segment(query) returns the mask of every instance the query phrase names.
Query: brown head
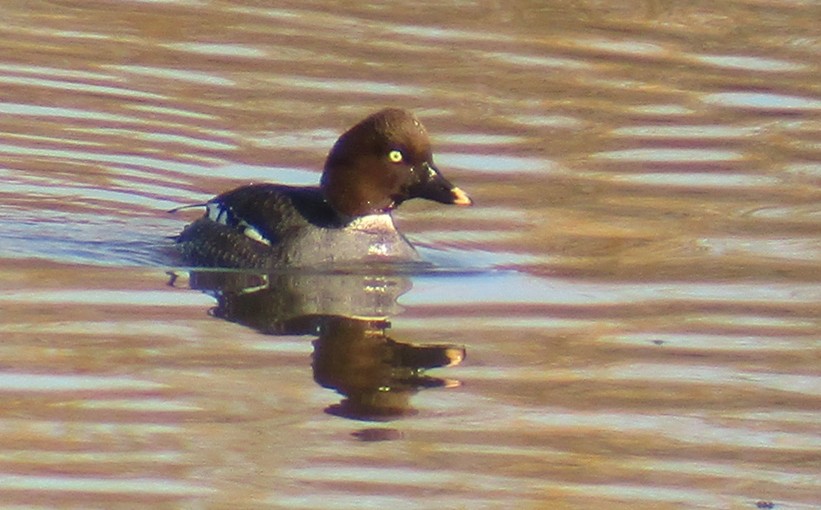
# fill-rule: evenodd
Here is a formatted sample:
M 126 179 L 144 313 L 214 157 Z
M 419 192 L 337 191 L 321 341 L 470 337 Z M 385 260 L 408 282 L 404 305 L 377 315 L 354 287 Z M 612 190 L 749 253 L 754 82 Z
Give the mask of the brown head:
M 472 201 L 463 191 L 454 186 L 443 177 L 433 163 L 430 141 L 425 129 L 413 113 L 403 109 L 388 108 L 371 115 L 342 134 L 329 153 L 321 180 L 321 188 L 327 201 L 339 213 L 351 217 L 389 211 L 410 198 L 424 198 L 447 204 L 471 205 Z

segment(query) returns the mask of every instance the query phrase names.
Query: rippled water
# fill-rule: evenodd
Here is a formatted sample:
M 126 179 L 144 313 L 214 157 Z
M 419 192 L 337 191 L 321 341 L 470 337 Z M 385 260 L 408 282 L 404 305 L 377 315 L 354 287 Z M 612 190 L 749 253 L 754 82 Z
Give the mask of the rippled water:
M 821 373 L 820 324 L 821 100 L 817 3 L 761 0 L 690 4 L 662 2 L 381 2 L 31 2 L 0 5 L 0 219 L 0 351 L 0 501 L 11 508 L 755 508 L 816 508 L 821 498 Z M 314 184 L 327 151 L 341 130 L 386 104 L 412 108 L 429 127 L 439 167 L 478 202 L 472 209 L 410 202 L 397 213 L 399 224 L 434 267 L 427 271 L 336 275 L 265 275 L 185 271 L 167 239 L 193 217 L 164 212 L 251 180 Z

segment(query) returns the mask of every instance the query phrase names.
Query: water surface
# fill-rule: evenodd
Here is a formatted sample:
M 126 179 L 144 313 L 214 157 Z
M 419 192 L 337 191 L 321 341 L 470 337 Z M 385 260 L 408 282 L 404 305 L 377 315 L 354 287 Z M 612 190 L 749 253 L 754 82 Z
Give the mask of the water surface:
M 811 2 L 737 1 L 717 5 L 652 2 L 293 3 L 76 1 L 1 6 L 0 109 L 0 350 L 0 501 L 19 508 L 649 508 L 816 508 L 821 492 L 819 206 L 821 177 L 818 6 Z M 472 209 L 408 202 L 396 217 L 432 269 L 397 274 L 283 276 L 188 274 L 167 239 L 197 214 L 169 215 L 166 210 L 248 182 L 314 183 L 335 137 L 350 125 L 384 105 L 413 108 L 429 129 L 439 167 L 477 201 Z

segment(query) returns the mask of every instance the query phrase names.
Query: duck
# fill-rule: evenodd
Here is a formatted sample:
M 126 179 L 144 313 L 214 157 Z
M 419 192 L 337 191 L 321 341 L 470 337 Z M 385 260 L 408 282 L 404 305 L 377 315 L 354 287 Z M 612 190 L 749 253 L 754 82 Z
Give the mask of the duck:
M 252 183 L 221 193 L 204 203 L 178 207 L 169 212 L 191 207 L 205 207 L 203 216 L 190 223 L 173 240 L 186 262 L 194 266 L 247 269 L 272 269 L 329 266 L 375 262 L 410 263 L 422 261 L 417 250 L 396 227 L 392 212 L 405 201 L 418 198 L 451 205 L 470 206 L 474 202 L 466 193 L 446 179 L 434 163 L 430 139 L 425 127 L 411 111 L 401 108 L 386 108 L 368 116 L 342 134 L 329 151 L 318 186 L 297 186 L 269 183 Z

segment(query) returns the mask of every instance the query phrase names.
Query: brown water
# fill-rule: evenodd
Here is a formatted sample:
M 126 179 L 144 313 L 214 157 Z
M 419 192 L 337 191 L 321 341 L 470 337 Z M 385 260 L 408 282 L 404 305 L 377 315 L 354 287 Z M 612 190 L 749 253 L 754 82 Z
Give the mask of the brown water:
M 0 360 L 0 506 L 7 508 L 656 508 L 810 509 L 821 504 L 821 221 L 821 42 L 818 3 L 797 1 L 661 2 L 180 2 L 4 2 L 0 7 Z M 402 206 L 397 221 L 435 269 L 404 275 L 279 276 L 198 274 L 184 272 L 166 240 L 189 220 L 164 211 L 249 181 L 315 183 L 325 155 L 340 131 L 386 104 L 412 108 L 432 132 L 439 167 L 478 202 L 468 209 L 421 202 Z

